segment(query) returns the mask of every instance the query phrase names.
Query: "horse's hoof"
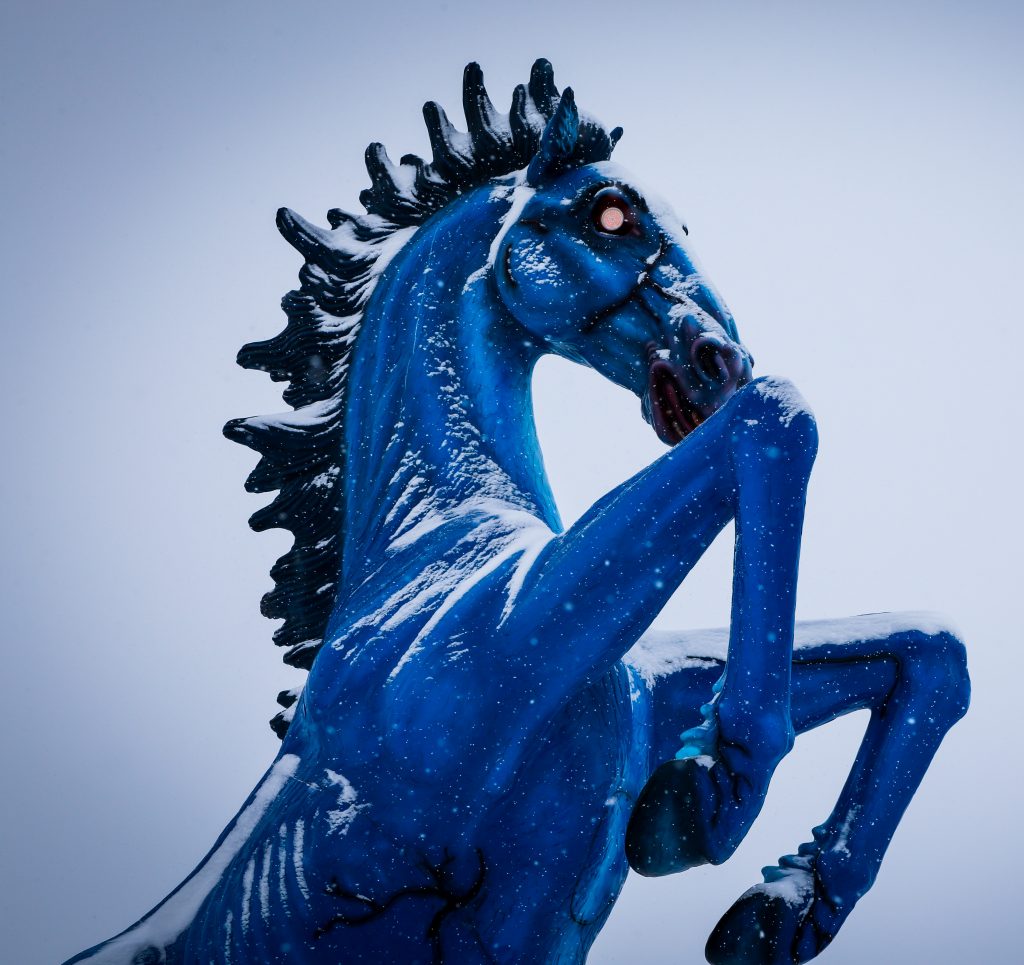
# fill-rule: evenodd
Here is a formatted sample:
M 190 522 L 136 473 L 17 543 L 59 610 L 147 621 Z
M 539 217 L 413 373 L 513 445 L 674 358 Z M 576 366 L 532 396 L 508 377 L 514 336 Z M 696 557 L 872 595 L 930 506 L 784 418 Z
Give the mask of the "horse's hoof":
M 720 864 L 735 848 L 724 845 L 712 831 L 712 822 L 721 817 L 721 793 L 711 772 L 717 765 L 705 766 L 706 758 L 669 760 L 656 769 L 641 792 L 627 827 L 625 850 L 630 866 L 644 876 L 657 876 L 684 871 L 707 863 Z
M 777 869 L 766 869 L 773 880 L 752 888 L 742 895 L 717 924 L 706 945 L 705 956 L 710 965 L 799 965 L 812 960 L 830 943 L 848 913 L 825 896 L 812 870 L 790 870 L 779 874 Z

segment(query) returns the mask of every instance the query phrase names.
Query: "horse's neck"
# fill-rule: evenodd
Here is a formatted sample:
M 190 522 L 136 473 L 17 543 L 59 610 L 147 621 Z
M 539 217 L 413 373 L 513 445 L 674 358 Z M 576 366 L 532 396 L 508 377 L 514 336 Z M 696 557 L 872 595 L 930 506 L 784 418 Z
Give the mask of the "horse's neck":
M 540 352 L 499 305 L 492 282 L 480 272 L 507 205 L 470 197 L 420 230 L 385 272 L 367 307 L 351 372 L 347 430 L 348 458 L 345 531 L 346 568 L 376 559 L 394 543 L 443 520 L 475 508 L 523 510 L 557 529 L 560 525 L 537 444 L 530 390 L 532 368 Z

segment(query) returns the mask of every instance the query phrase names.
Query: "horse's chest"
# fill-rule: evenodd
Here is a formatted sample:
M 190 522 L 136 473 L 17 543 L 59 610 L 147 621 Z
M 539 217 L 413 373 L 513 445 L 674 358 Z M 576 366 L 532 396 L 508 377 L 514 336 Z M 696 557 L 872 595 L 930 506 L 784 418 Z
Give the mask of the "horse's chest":
M 516 853 L 508 855 L 515 865 L 528 865 L 533 877 L 542 876 L 549 913 L 553 901 L 580 925 L 602 918 L 616 897 L 626 873 L 622 842 L 632 805 L 647 776 L 650 727 L 650 706 L 646 687 L 621 664 L 603 678 L 574 697 L 539 736 L 537 746 L 527 758 L 519 774 L 511 808 L 502 817 L 515 825 Z

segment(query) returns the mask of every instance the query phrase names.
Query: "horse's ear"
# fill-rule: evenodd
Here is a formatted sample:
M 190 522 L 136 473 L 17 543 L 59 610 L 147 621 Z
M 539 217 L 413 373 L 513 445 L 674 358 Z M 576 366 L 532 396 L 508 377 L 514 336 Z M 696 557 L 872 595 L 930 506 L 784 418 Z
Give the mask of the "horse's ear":
M 580 123 L 572 89 L 568 87 L 563 92 L 554 113 L 544 129 L 539 148 L 529 165 L 526 177 L 526 184 L 536 187 L 546 179 L 556 175 L 567 168 L 576 146 L 579 135 Z

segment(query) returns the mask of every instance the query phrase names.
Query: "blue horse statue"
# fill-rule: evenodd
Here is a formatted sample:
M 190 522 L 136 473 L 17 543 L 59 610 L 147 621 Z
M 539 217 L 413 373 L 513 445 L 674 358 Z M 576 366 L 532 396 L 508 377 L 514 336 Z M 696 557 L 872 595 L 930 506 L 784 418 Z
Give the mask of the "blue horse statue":
M 492 106 L 475 63 L 464 76 L 465 134 L 432 102 L 424 110 L 434 158 L 391 161 L 379 143 L 365 153 L 372 185 L 360 195 L 365 216 L 330 210 L 326 230 L 282 208 L 278 228 L 304 258 L 299 287 L 283 298 L 289 323 L 279 336 L 243 347 L 239 363 L 286 382 L 287 413 L 231 421 L 225 433 L 262 454 L 246 488 L 279 494 L 250 520 L 255 530 L 282 526 L 295 536 L 262 603 L 287 663 L 310 671 L 301 692 L 282 692 L 273 726 L 284 742 L 275 761 L 199 867 L 163 902 L 128 930 L 70 961 L 96 963 L 583 963 L 631 867 L 648 876 L 726 861 L 758 815 L 774 770 L 800 733 L 857 709 L 871 711 L 865 737 L 833 813 L 728 910 L 706 943 L 710 963 L 806 963 L 824 949 L 876 877 L 885 849 L 944 734 L 968 707 L 969 685 L 963 645 L 940 621 L 917 613 L 795 624 L 795 595 L 806 487 L 816 450 L 816 421 L 794 386 L 781 378 L 756 378 L 730 312 L 695 262 L 685 228 L 669 207 L 608 159 L 620 134 L 576 110 L 572 90 L 557 91 L 550 63 L 539 60 L 505 116 Z M 564 530 L 544 471 L 532 415 L 531 378 L 536 361 L 549 351 L 586 365 L 633 393 L 668 451 Z M 714 538 L 735 520 L 733 603 L 729 630 L 648 634 L 649 625 Z

